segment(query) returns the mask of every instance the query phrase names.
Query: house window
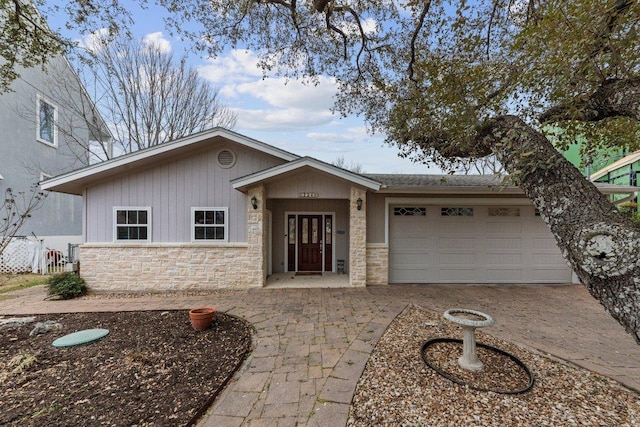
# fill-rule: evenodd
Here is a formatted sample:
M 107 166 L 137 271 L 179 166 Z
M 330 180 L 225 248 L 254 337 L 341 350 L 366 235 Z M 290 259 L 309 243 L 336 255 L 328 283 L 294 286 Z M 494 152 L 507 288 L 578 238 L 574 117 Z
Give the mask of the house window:
M 151 207 L 142 208 L 134 207 L 119 207 L 114 209 L 115 237 L 115 241 L 151 241 Z
M 37 120 L 36 133 L 37 131 L 36 139 L 41 142 L 53 146 L 57 146 L 57 130 L 56 126 L 57 118 L 57 107 L 38 95 L 37 102 Z
M 441 208 L 441 216 L 472 216 L 474 215 L 473 210 L 473 208 L 451 207 L 445 207 Z
M 203 241 L 220 241 L 224 242 L 228 241 L 228 208 L 206 208 L 194 207 L 192 210 L 192 241 L 196 242 Z

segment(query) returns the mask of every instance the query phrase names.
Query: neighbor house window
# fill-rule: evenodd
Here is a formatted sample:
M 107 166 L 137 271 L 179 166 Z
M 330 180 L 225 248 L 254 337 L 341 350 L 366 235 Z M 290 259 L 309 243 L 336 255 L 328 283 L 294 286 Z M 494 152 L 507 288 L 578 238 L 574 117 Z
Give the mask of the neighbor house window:
M 53 146 L 57 146 L 57 131 L 56 127 L 57 117 L 57 107 L 38 95 L 37 102 L 37 123 L 36 130 L 37 132 L 36 139 L 41 142 Z
M 116 241 L 151 241 L 151 207 L 142 208 L 136 207 L 118 207 L 114 208 L 115 238 Z
M 212 208 L 194 207 L 192 210 L 192 241 L 196 242 L 209 241 L 217 241 L 224 242 L 228 241 L 228 208 Z

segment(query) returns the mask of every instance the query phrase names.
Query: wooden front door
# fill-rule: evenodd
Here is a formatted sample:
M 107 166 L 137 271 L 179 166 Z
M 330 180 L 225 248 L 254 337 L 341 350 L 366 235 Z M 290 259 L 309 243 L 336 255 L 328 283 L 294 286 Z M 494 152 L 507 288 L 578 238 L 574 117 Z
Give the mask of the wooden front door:
M 298 218 L 298 271 L 322 271 L 322 263 L 323 259 L 322 252 L 322 244 L 323 232 L 322 215 L 300 215 Z

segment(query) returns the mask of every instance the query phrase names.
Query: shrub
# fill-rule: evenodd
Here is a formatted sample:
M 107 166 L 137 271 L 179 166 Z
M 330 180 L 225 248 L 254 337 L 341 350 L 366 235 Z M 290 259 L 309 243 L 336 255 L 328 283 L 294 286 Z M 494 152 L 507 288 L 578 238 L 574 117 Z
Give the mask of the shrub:
M 634 202 L 627 202 L 619 205 L 618 207 L 621 212 L 625 215 L 632 219 L 636 224 L 640 225 L 640 213 L 638 210 L 638 204 Z
M 50 296 L 56 296 L 60 299 L 72 299 L 86 294 L 87 290 L 84 279 L 83 279 L 76 274 L 71 272 L 66 272 L 54 275 L 48 280 L 48 292 Z

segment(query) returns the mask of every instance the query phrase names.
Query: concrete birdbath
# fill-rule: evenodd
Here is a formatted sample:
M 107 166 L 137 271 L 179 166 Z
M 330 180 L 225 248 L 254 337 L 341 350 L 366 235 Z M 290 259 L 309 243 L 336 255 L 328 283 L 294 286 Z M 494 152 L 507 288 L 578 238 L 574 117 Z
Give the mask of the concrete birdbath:
M 461 368 L 470 371 L 482 371 L 483 367 L 483 363 L 477 358 L 475 335 L 475 329 L 492 325 L 494 324 L 494 320 L 487 314 L 474 310 L 458 308 L 455 308 L 445 311 L 444 318 L 461 326 L 463 330 L 463 355 L 458 359 L 458 363 Z

